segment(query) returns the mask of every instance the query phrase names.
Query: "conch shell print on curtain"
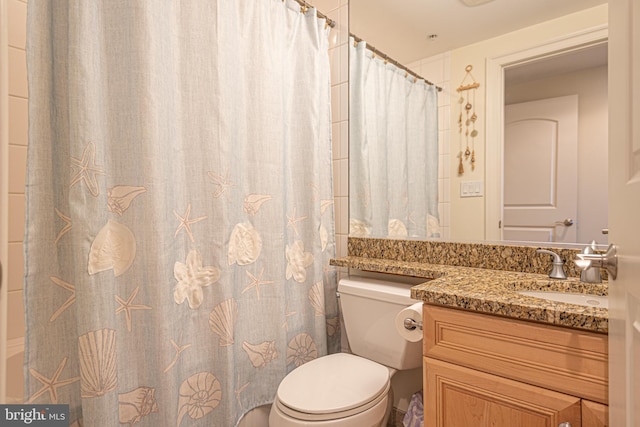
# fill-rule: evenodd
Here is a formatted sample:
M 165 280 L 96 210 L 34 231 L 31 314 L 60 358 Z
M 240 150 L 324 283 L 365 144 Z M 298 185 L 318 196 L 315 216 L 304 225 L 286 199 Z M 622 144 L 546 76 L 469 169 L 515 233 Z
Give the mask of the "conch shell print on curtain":
M 159 411 L 155 395 L 155 389 L 150 387 L 141 386 L 126 393 L 122 393 L 118 395 L 119 413 L 119 420 L 120 424 L 127 424 L 131 426 L 138 423 L 144 417 L 152 413 L 156 413 Z

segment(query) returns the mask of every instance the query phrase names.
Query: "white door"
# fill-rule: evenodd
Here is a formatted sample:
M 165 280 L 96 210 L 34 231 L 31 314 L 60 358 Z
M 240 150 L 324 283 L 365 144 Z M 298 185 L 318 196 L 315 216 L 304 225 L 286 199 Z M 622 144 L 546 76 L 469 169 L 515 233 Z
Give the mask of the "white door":
M 578 95 L 572 95 L 509 105 L 505 106 L 503 239 L 515 241 L 556 242 L 576 242 L 577 201 L 578 129 Z
M 636 0 L 609 0 L 609 241 L 617 245 L 619 267 L 618 278 L 609 283 L 609 362 L 610 426 L 621 427 L 640 427 L 640 121 L 640 32 L 640 2 Z

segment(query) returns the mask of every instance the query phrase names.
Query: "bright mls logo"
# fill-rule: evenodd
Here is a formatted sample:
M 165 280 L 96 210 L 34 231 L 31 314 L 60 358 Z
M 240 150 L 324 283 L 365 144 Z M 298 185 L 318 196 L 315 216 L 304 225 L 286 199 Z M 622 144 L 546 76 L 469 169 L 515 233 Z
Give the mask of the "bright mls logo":
M 63 404 L 58 404 L 54 405 L 0 405 L 0 427 L 22 426 L 59 427 L 69 427 L 69 405 Z

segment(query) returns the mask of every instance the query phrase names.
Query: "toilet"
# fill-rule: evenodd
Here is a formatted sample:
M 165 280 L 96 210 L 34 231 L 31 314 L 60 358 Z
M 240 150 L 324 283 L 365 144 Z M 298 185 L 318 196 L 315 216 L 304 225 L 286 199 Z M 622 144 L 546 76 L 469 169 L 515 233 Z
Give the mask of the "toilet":
M 401 310 L 417 302 L 410 298 L 410 284 L 360 277 L 340 280 L 338 289 L 346 333 L 353 354 L 347 353 L 332 354 L 315 359 L 293 370 L 280 383 L 269 416 L 269 427 L 299 427 L 303 426 L 324 427 L 377 427 L 385 425 L 390 413 L 393 400 L 390 378 L 398 371 L 422 367 L 422 342 L 408 342 L 396 331 L 395 318 Z

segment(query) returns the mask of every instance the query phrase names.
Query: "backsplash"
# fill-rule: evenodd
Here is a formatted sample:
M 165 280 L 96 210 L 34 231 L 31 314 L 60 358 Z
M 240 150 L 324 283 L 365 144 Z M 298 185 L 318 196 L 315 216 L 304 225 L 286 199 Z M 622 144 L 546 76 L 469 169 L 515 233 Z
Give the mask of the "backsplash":
M 356 238 L 348 237 L 348 255 L 355 257 L 385 259 L 409 262 L 416 262 L 520 272 L 539 274 L 548 274 L 551 267 L 552 259 L 550 255 L 536 253 L 536 249 L 541 248 L 553 251 L 559 255 L 565 263 L 564 268 L 568 277 L 580 277 L 580 271 L 573 261 L 581 249 L 555 248 L 544 246 L 525 246 L 505 244 L 467 243 L 415 240 L 380 239 L 374 238 Z M 603 279 L 607 279 L 606 272 L 602 270 Z

